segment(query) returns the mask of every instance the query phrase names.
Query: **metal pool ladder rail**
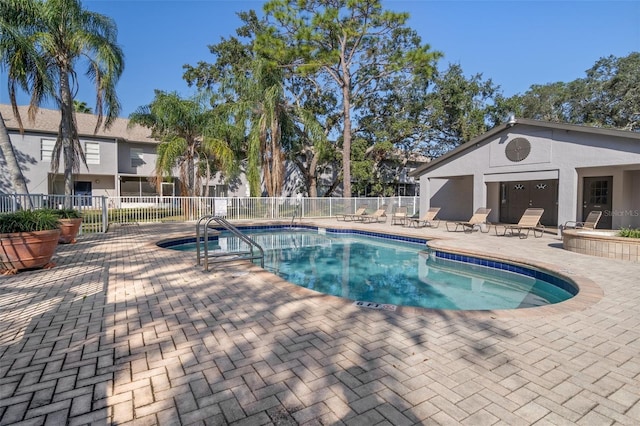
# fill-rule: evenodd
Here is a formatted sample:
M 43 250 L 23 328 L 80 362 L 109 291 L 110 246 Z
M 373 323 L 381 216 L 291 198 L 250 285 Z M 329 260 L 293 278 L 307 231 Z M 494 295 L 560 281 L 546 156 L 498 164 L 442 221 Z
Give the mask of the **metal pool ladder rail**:
M 264 268 L 264 251 L 261 246 L 248 236 L 244 234 L 237 228 L 225 219 L 221 217 L 213 215 L 204 215 L 198 221 L 196 227 L 196 238 L 197 260 L 199 266 L 203 260 L 205 271 L 209 271 L 209 263 L 221 263 L 227 261 L 233 261 L 241 259 L 251 260 L 260 259 L 261 268 Z M 249 246 L 249 250 L 245 251 L 231 252 L 221 252 L 209 253 L 209 230 L 211 222 L 215 222 L 230 232 Z M 203 254 L 201 251 L 201 233 L 202 237 Z

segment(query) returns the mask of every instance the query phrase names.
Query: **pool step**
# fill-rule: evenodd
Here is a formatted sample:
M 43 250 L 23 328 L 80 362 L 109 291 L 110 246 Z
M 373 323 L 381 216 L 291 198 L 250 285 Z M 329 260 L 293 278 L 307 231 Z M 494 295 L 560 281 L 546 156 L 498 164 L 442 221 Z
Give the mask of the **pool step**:
M 229 252 L 221 251 L 217 251 L 213 253 L 209 252 L 207 257 L 209 263 L 220 263 L 229 261 L 240 260 L 250 260 L 259 259 L 263 256 L 256 255 L 249 251 L 241 251 Z

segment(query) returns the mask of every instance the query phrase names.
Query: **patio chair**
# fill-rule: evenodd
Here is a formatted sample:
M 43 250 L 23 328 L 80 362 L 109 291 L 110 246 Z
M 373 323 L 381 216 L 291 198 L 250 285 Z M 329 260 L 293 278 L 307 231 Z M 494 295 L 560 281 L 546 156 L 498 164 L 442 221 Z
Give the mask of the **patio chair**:
M 591 211 L 588 215 L 585 221 L 579 222 L 581 221 L 568 221 L 564 223 L 563 229 L 588 229 L 592 230 L 595 229 L 602 215 L 602 211 Z
M 343 221 L 348 221 L 361 220 L 360 217 L 365 214 L 366 214 L 366 210 L 368 207 L 368 205 L 362 205 L 360 206 L 359 206 L 355 213 L 350 213 L 340 214 L 336 215 L 339 221 L 341 216 Z
M 436 220 L 436 217 L 439 212 L 441 208 L 437 207 L 433 207 L 429 208 L 426 214 L 419 218 L 412 218 L 409 222 L 409 226 L 414 225 L 416 228 L 421 227 L 431 227 L 438 228 L 441 220 Z
M 367 214 L 360 216 L 362 217 L 362 221 L 367 223 L 380 222 L 386 222 L 387 218 L 386 212 L 387 206 L 383 205 L 372 214 Z M 381 219 L 384 218 L 384 220 Z
M 391 223 L 392 225 L 396 224 L 405 225 L 408 217 L 407 216 L 407 207 L 397 207 L 391 218 Z
M 517 224 L 509 225 L 496 225 L 495 228 L 496 235 L 505 236 L 509 232 L 511 236 L 515 235 L 516 231 L 521 239 L 527 238 L 531 230 L 536 238 L 541 237 L 544 233 L 544 226 L 539 222 L 544 212 L 544 208 L 530 208 L 525 210 L 525 211 Z M 499 228 L 503 228 L 505 229 L 500 233 Z M 537 236 L 536 231 L 541 234 Z M 527 233 L 524 233 L 525 229 Z
M 490 226 L 487 221 L 487 218 L 492 209 L 486 208 L 478 208 L 472 217 L 468 221 L 454 222 L 446 222 L 447 231 L 452 232 L 457 232 L 460 227 L 465 232 L 471 232 L 476 229 L 477 229 L 484 233 L 489 233 Z M 452 229 L 454 224 L 456 228 Z M 487 225 L 486 227 L 483 225 Z

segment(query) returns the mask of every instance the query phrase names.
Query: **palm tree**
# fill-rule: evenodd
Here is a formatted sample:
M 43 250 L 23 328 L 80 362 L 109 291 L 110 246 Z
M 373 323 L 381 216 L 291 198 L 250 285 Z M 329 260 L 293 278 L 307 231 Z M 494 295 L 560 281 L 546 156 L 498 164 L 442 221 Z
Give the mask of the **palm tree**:
M 25 179 L 16 157 L 15 152 L 8 133 L 2 114 L 0 112 L 0 151 L 3 155 L 5 159 L 12 184 L 16 193 L 24 194 L 28 194 L 28 190 Z M 30 205 L 30 197 L 27 197 L 28 202 Z
M 11 99 L 15 99 L 16 86 L 23 87 L 27 86 L 30 76 L 24 72 L 25 68 L 39 70 L 39 64 L 35 62 L 38 58 L 37 52 L 29 39 L 17 27 L 16 22 L 27 23 L 31 20 L 33 10 L 22 5 L 20 1 L 10 0 L 3 0 L 0 4 L 0 69 L 8 71 L 8 89 Z M 18 162 L 2 114 L 0 112 L 0 151 L 4 156 L 13 186 L 15 192 L 24 194 L 28 194 L 28 188 L 23 174 Z M 13 102 L 13 110 L 21 130 L 23 129 L 16 105 Z M 30 204 L 30 197 L 26 198 Z
M 203 168 L 205 176 L 210 177 L 210 162 L 213 158 L 226 169 L 231 169 L 235 163 L 235 155 L 226 139 L 216 134 L 216 118 L 212 110 L 208 109 L 203 94 L 190 99 L 183 99 L 175 92 L 168 93 L 156 90 L 154 100 L 148 105 L 140 107 L 129 116 L 130 125 L 138 124 L 151 129 L 153 137 L 161 141 L 157 151 L 157 157 L 155 169 L 156 181 L 160 184 L 164 178 L 172 176 L 174 168 L 178 168 L 181 182 L 181 194 L 185 196 L 200 196 L 199 178 L 203 176 L 196 168 L 196 163 L 201 162 L 208 166 Z
M 87 67 L 85 74 L 96 86 L 96 133 L 103 124 L 107 129 L 120 112 L 120 106 L 114 89 L 124 67 L 123 52 L 116 42 L 117 30 L 115 23 L 111 18 L 83 9 L 79 0 L 1 0 L 20 11 L 6 16 L 7 24 L 17 36 L 7 41 L 28 40 L 32 47 L 28 52 L 18 47 L 2 45 L 3 62 L 9 69 L 10 100 L 15 112 L 16 103 L 15 92 L 16 85 L 31 94 L 29 110 L 32 117 L 45 99 L 53 98 L 61 111 L 59 131 L 52 157 L 52 171 L 57 172 L 62 158 L 64 165 L 64 180 L 65 196 L 73 194 L 73 173 L 79 171 L 80 162 L 86 164 L 83 150 L 79 140 L 73 102 L 78 83 L 76 67 L 81 63 L 86 63 Z M 68 196 L 65 203 L 70 208 L 71 201 Z
M 243 126 L 248 126 L 246 143 L 247 159 L 247 176 L 252 197 L 260 193 L 260 169 L 268 196 L 272 197 L 281 195 L 284 179 L 286 152 L 296 134 L 295 115 L 292 108 L 287 102 L 285 95 L 282 70 L 274 64 L 262 59 L 255 59 L 249 71 L 243 74 L 232 75 L 223 85 L 223 89 L 227 94 L 232 93 L 233 101 L 227 104 L 226 109 L 236 123 Z
M 92 113 L 92 109 L 85 103 L 87 102 L 76 100 L 74 99 L 73 103 L 74 109 L 74 111 L 81 113 L 86 113 L 90 114 Z

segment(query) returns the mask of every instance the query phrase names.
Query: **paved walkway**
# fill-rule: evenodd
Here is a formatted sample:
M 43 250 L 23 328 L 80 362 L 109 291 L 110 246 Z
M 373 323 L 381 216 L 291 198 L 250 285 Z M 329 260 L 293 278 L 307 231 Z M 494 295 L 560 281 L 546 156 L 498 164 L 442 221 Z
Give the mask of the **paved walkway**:
M 82 236 L 75 245 L 59 246 L 54 269 L 0 278 L 0 424 L 139 425 L 303 424 L 396 425 L 422 424 L 511 425 L 580 424 L 585 425 L 640 424 L 640 264 L 590 257 L 563 251 L 556 235 L 523 240 L 486 234 L 447 233 L 442 225 L 438 230 L 412 230 L 388 224 L 357 226 L 444 238 L 438 245 L 543 263 L 577 279 L 589 287 L 590 296 L 578 304 L 558 305 L 563 309 L 461 314 L 451 311 L 404 310 L 391 312 L 358 308 L 343 300 L 296 287 L 254 267 L 235 264 L 206 273 L 194 265 L 194 255 L 156 248 L 153 242 L 177 234 L 192 233 L 192 224 L 115 225 L 108 233 Z M 343 223 L 332 220 L 315 222 L 332 227 Z

